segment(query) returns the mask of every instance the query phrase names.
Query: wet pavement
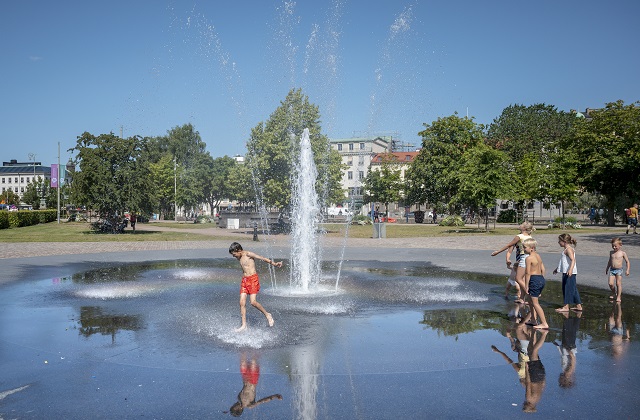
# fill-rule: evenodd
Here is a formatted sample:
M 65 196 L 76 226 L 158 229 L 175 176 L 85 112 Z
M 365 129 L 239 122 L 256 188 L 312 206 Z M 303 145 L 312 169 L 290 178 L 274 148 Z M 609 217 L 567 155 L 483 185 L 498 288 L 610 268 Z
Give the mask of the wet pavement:
M 580 242 L 578 286 L 585 306 L 584 313 L 559 314 L 554 311 L 562 301 L 558 279 L 549 282 L 541 300 L 551 327 L 548 332 L 535 332 L 515 315 L 527 312 L 503 297 L 506 277 L 503 257 L 489 258 L 486 251 L 509 237 L 492 239 L 495 243 L 451 247 L 424 245 L 420 248 L 399 248 L 390 240 L 349 241 L 343 265 L 339 264 L 342 249 L 337 242 L 326 244 L 322 293 L 302 297 L 289 289 L 286 269 L 271 276 L 266 266 L 258 266 L 263 286 L 258 299 L 273 314 L 277 325 L 269 329 L 259 311 L 248 307 L 249 330 L 239 335 L 232 330 L 239 324 L 238 297 L 239 266 L 227 253 L 228 240 L 173 244 L 136 243 L 135 248 L 123 250 L 112 244 L 105 251 L 3 258 L 0 293 L 0 419 L 156 418 L 161 419 L 227 418 L 242 408 L 244 417 L 272 419 L 499 418 L 536 415 L 548 418 L 632 418 L 639 405 L 640 375 L 639 319 L 640 299 L 632 294 L 637 256 L 634 244 L 626 248 L 632 260 L 632 275 L 624 280 L 629 287 L 620 305 L 609 302 L 603 276 L 608 248 L 604 237 Z M 253 243 L 246 237 L 244 247 L 278 259 L 289 254 L 285 242 Z M 557 255 L 552 247 L 543 256 L 548 267 L 555 267 Z M 341 273 L 338 292 L 334 292 L 338 269 Z

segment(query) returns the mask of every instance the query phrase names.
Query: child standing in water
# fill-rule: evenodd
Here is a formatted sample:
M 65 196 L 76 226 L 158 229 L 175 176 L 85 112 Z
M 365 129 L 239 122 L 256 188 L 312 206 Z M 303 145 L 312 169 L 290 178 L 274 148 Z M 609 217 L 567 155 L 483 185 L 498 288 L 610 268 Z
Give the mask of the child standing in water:
M 608 274 L 608 283 L 612 293 L 611 300 L 614 300 L 621 303 L 623 263 L 626 263 L 626 276 L 629 276 L 630 272 L 630 264 L 626 252 L 622 251 L 622 242 L 620 238 L 616 237 L 611 240 L 612 251 L 610 253 L 610 257 L 604 274 Z
M 519 286 L 520 294 L 516 302 L 519 303 L 524 303 L 524 299 L 526 292 L 524 276 L 525 278 L 525 262 L 526 254 L 524 253 L 523 244 L 524 240 L 531 238 L 531 233 L 533 229 L 533 225 L 529 222 L 524 222 L 517 228 L 520 230 L 520 234 L 516 235 L 509 243 L 500 249 L 492 253 L 491 256 L 495 256 L 504 251 L 508 250 L 506 255 L 507 265 L 510 268 L 511 263 L 510 258 L 512 249 L 515 247 L 516 251 L 516 276 L 515 280 Z
M 572 310 L 578 312 L 582 311 L 581 299 L 576 284 L 577 266 L 576 261 L 574 247 L 578 242 L 569 235 L 565 233 L 558 236 L 558 243 L 563 249 L 558 266 L 553 272 L 553 274 L 562 273 L 562 286 L 564 306 L 555 310 L 557 312 L 569 312 L 571 303 L 576 305 Z
M 545 268 L 540 255 L 536 252 L 537 242 L 532 238 L 524 240 L 524 252 L 528 255 L 526 259 L 525 278 L 525 287 L 529 295 L 531 313 L 533 314 L 532 321 L 534 329 L 549 329 L 545 315 L 538 299 L 545 285 Z M 540 323 L 535 326 L 536 318 L 536 314 L 539 319 Z
M 241 326 L 236 331 L 242 331 L 247 328 L 246 317 L 246 299 L 248 294 L 250 299 L 250 304 L 264 314 L 270 327 L 274 326 L 274 320 L 271 314 L 265 310 L 263 306 L 256 299 L 260 287 L 259 278 L 255 266 L 255 258 L 264 261 L 276 267 L 282 267 L 282 262 L 276 262 L 249 251 L 244 251 L 242 247 L 238 242 L 233 242 L 229 249 L 229 253 L 235 257 L 239 261 L 243 271 L 243 276 L 240 291 L 240 300 Z

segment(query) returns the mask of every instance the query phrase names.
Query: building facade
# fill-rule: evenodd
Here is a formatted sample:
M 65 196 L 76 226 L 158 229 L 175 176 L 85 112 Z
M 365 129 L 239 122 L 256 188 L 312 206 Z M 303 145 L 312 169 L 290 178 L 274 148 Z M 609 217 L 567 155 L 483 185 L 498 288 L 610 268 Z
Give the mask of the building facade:
M 345 201 L 349 203 L 353 202 L 357 212 L 362 206 L 363 202 L 363 184 L 375 155 L 392 151 L 393 140 L 391 136 L 373 136 L 371 137 L 359 137 L 330 139 L 332 149 L 337 150 L 342 159 L 342 163 L 347 168 L 343 171 L 342 178 L 342 185 L 345 189 L 347 193 Z
M 29 184 L 37 181 L 39 177 L 46 182 L 50 182 L 51 176 L 51 168 L 48 166 L 44 166 L 39 162 L 19 162 L 16 160 L 11 160 L 8 162 L 4 162 L 0 170 L 0 186 L 2 193 L 6 193 L 8 190 L 13 191 L 21 200 Z

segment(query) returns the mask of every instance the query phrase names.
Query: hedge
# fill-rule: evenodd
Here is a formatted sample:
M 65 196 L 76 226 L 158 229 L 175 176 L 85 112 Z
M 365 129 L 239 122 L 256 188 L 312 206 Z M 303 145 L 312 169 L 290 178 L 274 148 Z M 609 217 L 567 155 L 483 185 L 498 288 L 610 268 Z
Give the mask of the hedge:
M 38 210 L 32 211 L 26 210 L 24 211 L 20 211 L 10 212 L 6 211 L 0 212 L 0 229 L 3 229 L 28 226 L 51 222 L 57 220 L 57 210 Z

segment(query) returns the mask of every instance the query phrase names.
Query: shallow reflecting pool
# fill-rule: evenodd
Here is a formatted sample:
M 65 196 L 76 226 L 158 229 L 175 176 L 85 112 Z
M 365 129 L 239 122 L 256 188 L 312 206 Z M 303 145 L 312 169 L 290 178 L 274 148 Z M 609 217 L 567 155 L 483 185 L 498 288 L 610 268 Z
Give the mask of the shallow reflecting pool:
M 0 287 L 0 418 L 77 418 L 98 417 L 198 418 L 242 415 L 257 418 L 501 418 L 535 411 L 547 417 L 628 417 L 639 404 L 640 376 L 638 338 L 639 299 L 626 296 L 621 306 L 610 303 L 604 291 L 580 288 L 586 311 L 564 315 L 553 312 L 562 298 L 558 283 L 550 283 L 541 299 L 552 329 L 536 333 L 516 316 L 527 311 L 503 298 L 505 277 L 446 272 L 421 263 L 344 262 L 338 290 L 330 276 L 313 292 L 305 295 L 289 287 L 286 271 L 273 279 L 265 272 L 258 300 L 275 316 L 275 327 L 269 328 L 259 311 L 247 307 L 249 330 L 236 334 L 240 321 L 238 305 L 239 271 L 235 259 L 130 264 L 79 272 L 68 277 L 29 282 L 16 282 Z M 328 262 L 325 271 L 330 273 L 333 263 Z

